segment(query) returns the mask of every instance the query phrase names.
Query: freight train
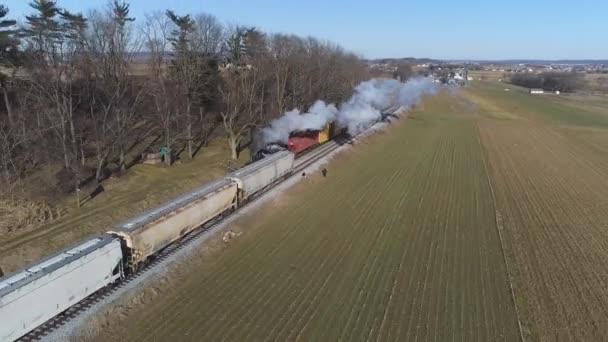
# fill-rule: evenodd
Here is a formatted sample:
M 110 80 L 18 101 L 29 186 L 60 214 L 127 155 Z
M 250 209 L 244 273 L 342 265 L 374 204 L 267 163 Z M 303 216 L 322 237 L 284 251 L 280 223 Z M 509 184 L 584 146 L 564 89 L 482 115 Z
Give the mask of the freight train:
M 296 155 L 288 151 L 281 151 L 249 165 L 221 178 L 115 227 L 106 233 L 80 243 L 16 273 L 0 279 L 0 341 L 9 341 L 17 339 L 99 290 L 116 282 L 142 266 L 161 250 L 210 220 L 231 212 L 248 201 L 257 193 L 291 174 Z
M 164 248 L 204 224 L 233 211 L 250 200 L 257 194 L 292 174 L 296 155 L 328 140 L 337 134 L 330 125 L 306 138 L 295 134 L 290 138 L 288 149 L 281 148 L 220 179 L 214 181 L 134 218 L 111 229 L 107 233 L 93 237 L 13 274 L 0 279 L 0 341 L 11 341 L 19 338 L 96 292 L 119 281 L 145 264 Z

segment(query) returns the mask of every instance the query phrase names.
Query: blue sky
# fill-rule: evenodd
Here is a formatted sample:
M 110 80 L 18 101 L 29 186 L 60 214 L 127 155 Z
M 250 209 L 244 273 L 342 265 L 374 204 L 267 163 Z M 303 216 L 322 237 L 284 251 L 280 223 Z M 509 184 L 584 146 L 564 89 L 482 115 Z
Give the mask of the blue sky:
M 580 0 L 576 1 L 560 0 L 485 0 L 438 1 L 434 0 L 409 1 L 305 0 L 249 0 L 130 0 L 133 15 L 143 21 L 143 13 L 170 8 L 180 14 L 205 12 L 213 14 L 225 23 L 237 23 L 255 26 L 269 32 L 280 32 L 314 36 L 336 42 L 348 49 L 368 58 L 412 56 L 451 59 L 608 59 L 608 0 Z M 76 11 L 85 11 L 89 8 L 104 6 L 107 2 L 103 0 L 58 0 L 60 6 Z M 12 17 L 20 17 L 29 12 L 28 0 L 0 0 L 10 8 Z

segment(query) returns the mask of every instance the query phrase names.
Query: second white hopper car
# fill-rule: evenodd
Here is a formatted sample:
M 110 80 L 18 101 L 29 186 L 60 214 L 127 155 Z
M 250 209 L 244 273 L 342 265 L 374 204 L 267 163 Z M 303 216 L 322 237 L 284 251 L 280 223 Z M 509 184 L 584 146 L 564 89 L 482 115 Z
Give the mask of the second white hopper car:
M 294 154 L 288 151 L 282 151 L 271 155 L 254 163 L 248 165 L 230 174 L 227 178 L 237 183 L 239 191 L 238 197 L 239 201 L 248 199 L 252 195 L 263 189 L 269 185 L 289 174 L 292 169 L 294 161 Z
M 128 221 L 112 230 L 108 233 L 122 238 L 129 252 L 129 265 L 136 266 L 174 241 L 180 238 L 206 222 L 235 207 L 237 203 L 237 184 L 227 179 L 220 179 L 191 192 L 146 213 Z

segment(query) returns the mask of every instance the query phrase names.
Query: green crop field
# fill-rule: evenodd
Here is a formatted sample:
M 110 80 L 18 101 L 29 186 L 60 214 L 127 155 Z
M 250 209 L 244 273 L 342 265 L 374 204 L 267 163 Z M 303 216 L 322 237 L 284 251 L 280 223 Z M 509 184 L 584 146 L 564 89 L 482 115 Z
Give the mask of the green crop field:
M 96 340 L 117 339 L 132 341 L 198 340 L 351 341 L 358 340 L 433 341 L 602 340 L 608 315 L 608 269 L 604 261 L 608 259 L 608 143 L 605 114 L 564 99 L 533 97 L 516 88 L 506 93 L 501 84 L 481 82 L 452 96 L 445 93 L 426 101 L 419 109 L 386 132 L 366 140 L 330 164 L 327 179 L 315 174 L 261 209 L 260 214 L 244 218 L 235 224 L 244 234 L 215 253 L 194 259 L 175 281 L 155 285 L 159 293 L 146 304 L 128 303 L 135 308 L 113 307 L 107 312 Z

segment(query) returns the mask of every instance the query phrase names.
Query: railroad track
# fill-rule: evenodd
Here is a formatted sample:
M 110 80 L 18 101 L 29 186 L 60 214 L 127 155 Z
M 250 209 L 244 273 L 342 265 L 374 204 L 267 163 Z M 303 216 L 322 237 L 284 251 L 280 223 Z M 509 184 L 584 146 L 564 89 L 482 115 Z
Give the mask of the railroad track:
M 100 290 L 69 308 L 61 314 L 46 322 L 17 341 L 41 341 L 51 333 L 84 313 L 90 308 L 102 300 L 112 295 L 161 264 L 167 259 L 178 251 L 200 239 L 205 232 L 211 231 L 223 222 L 239 213 L 243 209 L 251 205 L 264 195 L 288 179 L 298 176 L 305 169 L 337 149 L 345 143 L 349 141 L 347 138 L 339 138 L 340 143 L 333 140 L 326 143 L 298 157 L 294 163 L 293 171 L 286 176 L 271 184 L 253 196 L 251 200 L 241 206 L 236 210 L 223 214 L 204 224 L 200 227 L 194 230 L 179 240 L 169 245 L 161 251 L 148 263 L 136 272 L 129 275 L 125 278 L 112 286 Z

